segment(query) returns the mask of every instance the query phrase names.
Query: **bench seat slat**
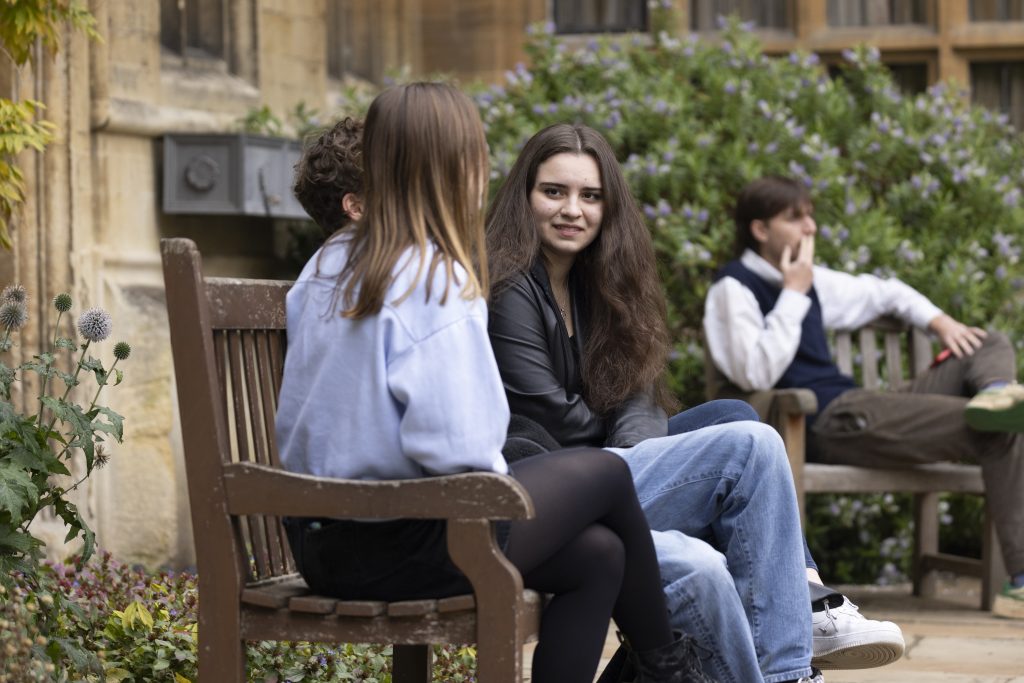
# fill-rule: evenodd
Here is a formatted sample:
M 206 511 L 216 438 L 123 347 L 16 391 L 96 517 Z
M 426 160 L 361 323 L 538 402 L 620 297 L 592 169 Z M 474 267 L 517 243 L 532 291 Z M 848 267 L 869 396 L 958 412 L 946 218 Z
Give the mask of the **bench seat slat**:
M 471 594 L 466 594 L 442 599 L 438 600 L 438 613 L 444 613 L 471 610 L 475 609 L 475 597 Z
M 984 488 L 980 466 L 941 463 L 902 469 L 867 468 L 845 465 L 832 465 L 808 463 L 803 469 L 805 491 L 809 493 L 869 493 L 902 492 L 911 493 L 954 492 L 983 494 Z
M 339 600 L 330 597 L 311 594 L 310 595 L 295 597 L 290 600 L 288 606 L 290 611 L 324 615 L 335 613 Z
M 259 607 L 277 609 L 286 607 L 291 598 L 307 595 L 311 592 L 301 577 L 295 576 L 282 581 L 269 582 L 263 585 L 254 584 L 246 586 L 242 592 L 241 599 L 243 603 Z
M 385 614 L 388 610 L 388 603 L 380 601 L 339 601 L 335 609 L 335 614 L 340 616 L 357 617 L 377 617 Z
M 423 616 L 429 614 L 437 613 L 437 600 L 433 599 L 419 600 L 400 601 L 388 603 L 387 608 L 388 617 L 414 617 Z

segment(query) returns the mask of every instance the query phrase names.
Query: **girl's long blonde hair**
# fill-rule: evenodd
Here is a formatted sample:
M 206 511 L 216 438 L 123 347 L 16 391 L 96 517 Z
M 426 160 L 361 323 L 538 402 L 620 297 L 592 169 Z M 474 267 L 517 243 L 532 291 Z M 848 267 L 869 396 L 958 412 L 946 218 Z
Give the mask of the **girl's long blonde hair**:
M 444 267 L 446 278 L 442 304 L 455 277 L 455 262 L 464 266 L 468 280 L 462 284 L 461 296 L 467 299 L 487 296 L 489 287 L 483 233 L 483 200 L 488 174 L 488 155 L 483 127 L 474 104 L 452 85 L 437 83 L 414 83 L 390 88 L 375 98 L 366 117 L 363 144 L 365 214 L 344 237 L 351 239 L 348 260 L 337 279 L 345 317 L 357 319 L 378 313 L 384 303 L 384 297 L 394 280 L 397 261 L 409 247 L 417 247 L 420 262 L 412 285 L 393 304 L 407 298 L 427 270 L 427 297 L 437 268 Z M 428 239 L 437 247 L 428 266 L 426 262 Z

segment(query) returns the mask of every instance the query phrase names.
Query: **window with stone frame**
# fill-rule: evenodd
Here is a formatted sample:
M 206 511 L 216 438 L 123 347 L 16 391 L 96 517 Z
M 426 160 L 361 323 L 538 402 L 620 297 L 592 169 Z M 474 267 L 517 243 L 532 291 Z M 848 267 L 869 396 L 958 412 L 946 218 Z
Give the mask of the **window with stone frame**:
M 971 21 L 1024 21 L 1024 0 L 969 0 L 969 15 Z
M 827 19 L 830 26 L 837 27 L 903 25 L 908 24 L 924 24 L 928 19 L 928 0 L 828 0 L 827 9 Z
M 647 8 L 647 0 L 553 0 L 553 15 L 556 32 L 560 34 L 601 33 L 619 33 L 635 31 L 646 31 L 648 27 Z
M 793 0 L 691 0 L 690 9 L 691 29 L 698 32 L 718 30 L 719 17 L 733 15 L 739 16 L 742 21 L 754 23 L 755 28 L 768 29 L 793 30 Z
M 1011 62 L 973 62 L 970 67 L 971 93 L 972 101 L 1008 116 L 1010 122 L 1018 130 L 1024 130 L 1024 61 L 1015 61 Z
M 161 44 L 166 50 L 187 60 L 191 59 L 208 61 L 219 60 L 227 61 L 229 56 L 228 45 L 229 41 L 227 0 L 160 0 L 160 36 Z
M 925 63 L 888 63 L 888 67 L 896 85 L 904 94 L 912 96 L 925 92 L 929 85 L 929 65 Z
M 326 41 L 328 77 L 341 81 L 346 75 L 350 75 L 373 81 L 379 81 L 382 76 L 380 63 L 379 52 L 373 49 L 378 40 L 368 39 L 367 34 L 375 35 L 379 30 L 381 8 L 375 0 L 327 0 Z

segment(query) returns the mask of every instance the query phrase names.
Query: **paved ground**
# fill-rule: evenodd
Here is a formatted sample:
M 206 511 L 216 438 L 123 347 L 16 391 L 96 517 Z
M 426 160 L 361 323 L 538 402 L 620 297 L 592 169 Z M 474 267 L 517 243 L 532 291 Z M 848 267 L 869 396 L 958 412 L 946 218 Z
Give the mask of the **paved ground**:
M 843 587 L 844 591 L 869 617 L 894 621 L 902 627 L 908 647 L 906 654 L 900 661 L 883 668 L 855 671 L 826 671 L 826 683 L 1024 683 L 1024 621 L 998 619 L 977 609 L 978 581 L 963 580 L 942 582 L 942 599 L 927 601 L 911 597 L 909 585 L 884 588 L 855 586 Z M 618 645 L 610 630 L 604 656 L 609 658 Z

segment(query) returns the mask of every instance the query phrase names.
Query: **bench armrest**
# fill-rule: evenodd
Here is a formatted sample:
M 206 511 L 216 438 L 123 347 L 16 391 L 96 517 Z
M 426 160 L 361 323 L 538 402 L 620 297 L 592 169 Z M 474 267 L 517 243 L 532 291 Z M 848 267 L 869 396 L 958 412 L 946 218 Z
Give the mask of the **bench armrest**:
M 788 415 L 811 415 L 818 411 L 817 398 L 811 390 L 799 388 L 777 389 L 763 391 L 758 391 L 742 394 L 742 398 L 748 402 L 757 412 L 763 421 L 774 425 L 776 421 Z
M 265 515 L 348 519 L 403 518 L 485 520 L 531 518 L 534 514 L 532 502 L 523 486 L 511 477 L 494 473 L 476 472 L 408 480 L 364 481 L 324 478 L 290 472 L 254 463 L 231 463 L 224 466 L 224 482 L 229 515 Z

